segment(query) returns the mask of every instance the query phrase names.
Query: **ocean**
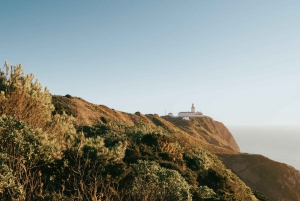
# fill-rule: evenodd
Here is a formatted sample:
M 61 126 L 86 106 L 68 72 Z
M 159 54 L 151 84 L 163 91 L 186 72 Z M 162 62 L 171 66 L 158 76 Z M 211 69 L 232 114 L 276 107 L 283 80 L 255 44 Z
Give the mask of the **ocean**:
M 292 127 L 269 127 L 239 126 L 228 126 L 229 131 L 231 132 L 238 144 L 240 148 L 241 152 L 257 154 L 263 155 L 273 160 L 280 162 L 285 163 L 292 166 L 298 170 L 300 170 L 300 128 Z

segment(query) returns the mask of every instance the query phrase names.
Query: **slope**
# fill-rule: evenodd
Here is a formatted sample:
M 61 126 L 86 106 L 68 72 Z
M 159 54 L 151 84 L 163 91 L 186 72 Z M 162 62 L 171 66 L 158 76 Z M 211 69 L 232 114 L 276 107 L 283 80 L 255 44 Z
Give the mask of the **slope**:
M 254 190 L 262 192 L 271 200 L 275 200 L 292 201 L 300 200 L 300 172 L 294 168 L 288 165 L 271 160 L 261 155 L 247 154 L 219 154 L 219 156 L 226 166 L 229 168 L 245 182 L 249 186 Z
M 161 117 L 156 114 L 151 114 L 143 115 L 139 112 L 132 114 L 119 111 L 109 108 L 103 105 L 96 105 L 88 102 L 80 98 L 69 96 L 71 95 L 61 96 L 53 95 L 53 103 L 56 109 L 54 113 L 62 114 L 63 111 L 75 117 L 75 122 L 77 126 L 90 126 L 98 124 L 105 124 L 111 122 L 118 122 L 127 125 L 132 126 L 139 122 L 143 122 L 152 126 L 159 126 L 171 132 L 188 132 L 194 141 L 197 141 L 198 145 L 205 149 L 214 153 L 235 153 L 240 150 L 229 132 L 220 132 L 217 128 L 220 128 L 227 131 L 226 127 L 223 128 L 221 123 L 215 125 L 210 117 L 205 117 L 203 122 L 199 122 L 199 125 L 193 126 L 194 122 L 198 122 L 200 120 L 195 119 L 192 124 L 188 121 L 177 119 L 179 122 L 179 127 L 177 122 L 173 122 L 167 117 Z M 234 141 L 233 145 L 230 145 L 225 139 L 227 138 Z M 207 135 L 198 134 L 197 131 L 202 131 Z M 195 129 L 189 129 L 195 126 Z
M 209 150 L 215 153 L 224 153 L 224 149 L 231 153 L 240 151 L 239 147 L 236 142 L 232 135 L 224 125 L 220 122 L 215 121 L 211 118 L 207 116 L 199 118 L 192 118 L 188 121 L 181 118 L 175 118 L 167 116 L 161 117 L 172 123 L 183 130 L 196 138 L 206 142 L 216 147 L 223 148 L 219 150 L 217 149 L 211 149 Z

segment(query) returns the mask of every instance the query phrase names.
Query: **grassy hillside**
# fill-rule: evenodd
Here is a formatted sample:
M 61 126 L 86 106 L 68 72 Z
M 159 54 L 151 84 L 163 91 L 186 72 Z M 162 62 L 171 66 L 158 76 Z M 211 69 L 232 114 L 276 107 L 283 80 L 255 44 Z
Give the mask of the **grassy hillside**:
M 207 116 L 199 118 L 192 118 L 188 121 L 181 118 L 175 118 L 167 116 L 161 117 L 172 123 L 183 130 L 196 138 L 206 142 L 212 146 L 206 148 L 215 153 L 235 152 L 239 152 L 240 150 L 235 140 L 231 134 L 225 126 L 220 122 L 215 121 L 211 118 Z
M 216 146 L 199 137 L 188 134 L 173 124 L 157 115 L 153 114 L 144 115 L 138 112 L 131 114 L 114 110 L 104 106 L 100 106 L 89 103 L 79 98 L 68 96 L 64 97 L 60 96 L 53 96 L 53 102 L 56 108 L 55 113 L 61 113 L 66 110 L 69 114 L 76 115 L 76 124 L 77 130 L 83 132 L 86 137 L 98 136 L 105 137 L 118 127 L 118 131 L 122 127 L 121 132 L 123 139 L 127 141 L 127 146 L 123 160 L 124 163 L 123 172 L 119 174 L 117 184 L 122 184 L 122 187 L 128 185 L 128 179 L 132 179 L 132 166 L 138 164 L 142 161 L 149 161 L 154 162 L 162 168 L 177 171 L 187 183 L 190 187 L 191 197 L 194 200 L 237 200 L 241 199 L 248 200 L 256 200 L 251 190 L 242 183 L 232 172 L 225 168 L 221 161 L 213 154 L 209 153 L 206 149 L 217 150 L 223 153 L 235 153 L 232 149 Z

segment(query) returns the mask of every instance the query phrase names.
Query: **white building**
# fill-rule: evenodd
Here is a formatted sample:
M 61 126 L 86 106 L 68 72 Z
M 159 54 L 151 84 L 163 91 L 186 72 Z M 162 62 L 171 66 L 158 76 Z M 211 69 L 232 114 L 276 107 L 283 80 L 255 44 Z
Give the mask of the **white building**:
M 202 112 L 195 112 L 195 109 L 194 104 L 193 102 L 191 109 L 191 111 L 189 112 L 180 112 L 178 113 L 178 117 L 182 117 L 185 119 L 188 120 L 188 118 L 184 118 L 185 117 L 202 117 L 204 116 Z

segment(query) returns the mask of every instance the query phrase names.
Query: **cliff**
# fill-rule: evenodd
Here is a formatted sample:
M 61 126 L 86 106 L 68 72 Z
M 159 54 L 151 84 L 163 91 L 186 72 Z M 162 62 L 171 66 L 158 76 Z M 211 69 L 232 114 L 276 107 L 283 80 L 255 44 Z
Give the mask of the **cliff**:
M 194 118 L 190 118 L 188 121 L 181 118 L 175 118 L 167 116 L 163 116 L 163 118 L 169 121 L 175 125 L 196 138 L 206 142 L 212 145 L 223 148 L 222 150 L 207 148 L 211 151 L 215 153 L 224 153 L 224 150 L 227 150 L 229 152 L 239 152 L 240 150 L 234 138 L 227 128 L 225 127 L 223 123 L 216 121 L 209 117 Z
M 222 139 L 229 143 L 229 144 L 235 151 L 240 152 L 240 149 L 233 136 L 231 133 L 223 123 L 216 121 L 214 121 L 215 125 L 219 132 L 218 133 Z

